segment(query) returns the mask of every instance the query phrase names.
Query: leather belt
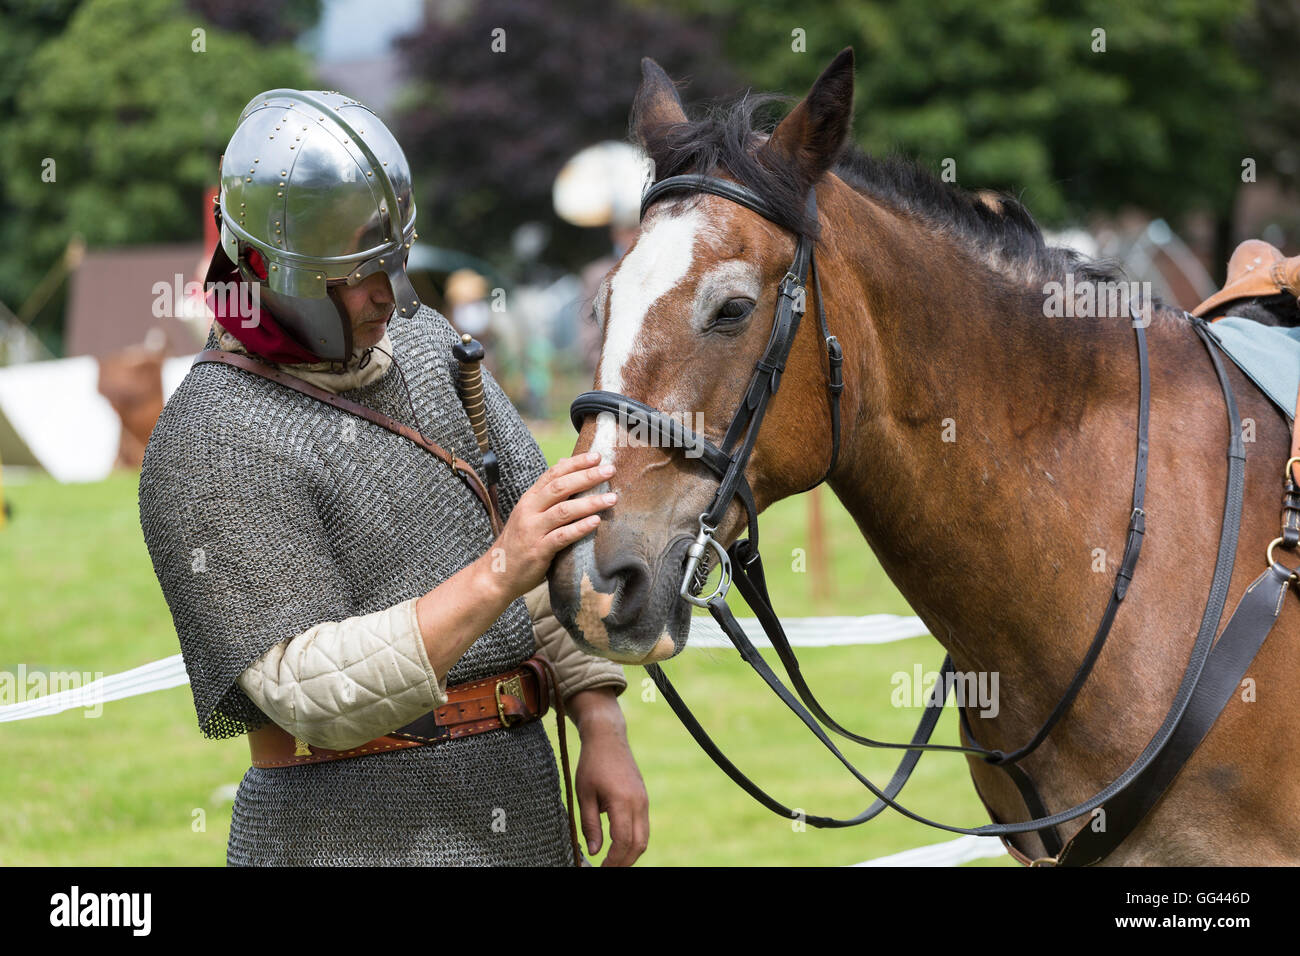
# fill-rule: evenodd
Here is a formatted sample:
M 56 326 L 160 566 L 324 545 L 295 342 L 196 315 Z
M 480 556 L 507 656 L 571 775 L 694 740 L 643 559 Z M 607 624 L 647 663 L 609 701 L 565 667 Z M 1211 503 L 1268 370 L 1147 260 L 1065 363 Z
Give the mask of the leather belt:
M 541 718 L 549 708 L 552 687 L 546 666 L 535 656 L 513 670 L 475 681 L 449 686 L 447 690 L 448 703 L 388 734 L 346 750 L 332 750 L 310 745 L 273 723 L 249 732 L 249 738 L 253 767 L 276 768 L 316 763 L 432 744 L 524 723 Z
M 575 866 L 584 865 L 578 841 L 571 772 L 567 750 L 565 707 L 551 663 L 535 655 L 511 671 L 475 681 L 447 686 L 448 703 L 387 735 L 343 752 L 311 746 L 272 723 L 249 732 L 252 766 L 266 768 L 310 764 L 432 744 L 529 722 L 544 716 L 554 695 L 556 709 L 562 779 L 564 784 L 570 841 Z

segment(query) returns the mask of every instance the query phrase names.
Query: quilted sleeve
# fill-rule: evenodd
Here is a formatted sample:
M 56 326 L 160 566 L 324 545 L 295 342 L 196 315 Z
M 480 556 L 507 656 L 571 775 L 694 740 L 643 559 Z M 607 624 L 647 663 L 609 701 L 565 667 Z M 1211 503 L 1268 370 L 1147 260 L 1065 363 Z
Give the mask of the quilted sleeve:
M 347 750 L 385 734 L 446 703 L 445 675 L 439 677 L 430 664 L 419 632 L 415 597 L 392 607 L 366 615 L 318 624 L 297 636 L 278 643 L 239 676 L 239 685 L 254 703 L 279 726 L 308 744 L 332 750 Z

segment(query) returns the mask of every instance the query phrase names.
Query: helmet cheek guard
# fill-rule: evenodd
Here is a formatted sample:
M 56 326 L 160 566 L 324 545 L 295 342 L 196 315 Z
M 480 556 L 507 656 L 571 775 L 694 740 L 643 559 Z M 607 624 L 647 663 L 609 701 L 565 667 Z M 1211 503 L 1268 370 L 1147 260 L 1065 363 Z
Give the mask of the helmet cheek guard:
M 282 327 L 311 352 L 328 361 L 342 361 L 351 356 L 353 348 L 351 320 L 329 295 L 323 273 L 284 267 L 277 263 L 269 265 L 267 280 L 262 283 L 261 301 Z M 241 262 L 241 272 L 246 268 Z

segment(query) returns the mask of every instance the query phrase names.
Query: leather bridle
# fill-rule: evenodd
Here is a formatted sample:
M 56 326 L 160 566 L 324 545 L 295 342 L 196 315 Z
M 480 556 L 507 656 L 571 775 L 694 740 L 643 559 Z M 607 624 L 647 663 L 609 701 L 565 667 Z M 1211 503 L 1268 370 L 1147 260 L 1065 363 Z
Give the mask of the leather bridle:
M 1201 320 L 1188 316 L 1208 351 L 1222 389 L 1230 427 L 1229 476 L 1220 541 L 1210 593 L 1189 661 L 1166 718 L 1136 760 L 1106 788 L 1072 808 L 1050 815 L 1027 773 L 1017 764 L 1041 744 L 1072 705 L 1099 656 L 1135 572 L 1145 532 L 1150 380 L 1144 322 L 1133 312 L 1140 378 L 1135 476 L 1127 538 L 1106 609 L 1089 648 L 1059 702 L 1028 743 L 1010 752 L 987 749 L 977 744 L 964 708 L 959 708 L 963 729 L 973 746 L 929 744 L 955 670 L 949 655 L 910 743 L 884 743 L 846 730 L 825 711 L 809 688 L 769 596 L 758 548 L 757 509 L 744 473 L 768 404 L 777 390 L 805 308 L 807 279 L 810 274 L 816 294 L 818 319 L 828 358 L 827 384 L 832 432 L 830 463 L 820 483 L 830 477 L 838 458 L 843 354 L 830 331 L 816 273 L 812 238 L 799 234 L 794 261 L 780 282 L 770 338 L 719 447 L 661 411 L 626 395 L 605 391 L 584 392 L 571 403 L 570 418 L 579 431 L 586 415 L 607 412 L 668 434 L 672 447 L 700 448 L 700 459 L 720 480 L 709 508 L 699 516 L 699 531 L 688 552 L 679 594 L 691 603 L 708 609 L 744 659 L 821 742 L 877 799 L 864 811 L 848 820 L 809 815 L 776 801 L 734 766 L 705 732 L 657 663 L 646 669 L 695 741 L 733 781 L 770 810 L 816 827 L 847 827 L 867 822 L 888 807 L 929 826 L 956 833 L 1000 837 L 1021 862 L 1030 862 L 1006 840 L 1011 835 L 1037 831 L 1051 856 L 1039 861 L 1062 865 L 1091 864 L 1103 859 L 1131 832 L 1160 797 L 1213 724 L 1278 616 L 1284 591 L 1297 575 L 1276 562 L 1248 588 L 1217 644 L 1214 639 L 1225 605 L 1234 562 L 1244 491 L 1244 449 L 1236 403 L 1212 337 Z M 974 755 L 1005 770 L 1018 788 L 1032 819 L 967 828 L 937 822 L 914 813 L 894 801 L 926 749 Z M 778 220 L 769 204 L 750 189 L 731 181 L 703 175 L 680 175 L 657 182 L 644 195 L 640 214 L 667 193 L 709 193 L 735 202 L 774 222 Z M 821 724 L 843 737 L 865 746 L 906 750 L 890 782 L 881 790 L 842 755 Z M 724 601 L 733 580 L 758 618 L 796 693 L 792 693 L 760 655 Z M 732 499 L 739 497 L 747 513 L 748 535 L 725 549 L 713 536 Z M 1083 826 L 1063 844 L 1055 827 L 1104 805 L 1107 813 L 1106 827 Z M 709 570 L 703 557 L 710 548 L 722 566 L 719 584 L 706 598 L 697 597 Z M 810 190 L 805 211 L 811 223 L 818 219 L 815 190 Z
M 756 554 L 758 537 L 757 511 L 751 490 L 744 474 L 769 402 L 776 393 L 805 309 L 808 276 L 817 284 L 812 237 L 800 233 L 793 261 L 779 285 L 770 338 L 719 446 L 656 409 L 622 394 L 594 390 L 580 394 L 571 404 L 570 415 L 577 429 L 588 413 L 611 412 L 623 420 L 636 419 L 669 434 L 672 447 L 700 448 L 703 462 L 721 478 L 711 504 L 699 517 L 699 532 L 689 549 L 679 595 L 696 606 L 708 608 L 711 599 L 725 596 L 733 576 L 728 553 L 713 536 L 733 499 L 739 496 L 746 510 L 750 541 Z M 702 192 L 720 196 L 754 211 L 771 222 L 777 218 L 770 205 L 756 193 L 736 182 L 690 173 L 665 179 L 648 188 L 641 202 L 641 218 L 652 203 L 669 192 Z M 831 457 L 825 473 L 813 486 L 828 479 L 838 460 L 840 437 L 840 395 L 843 391 L 842 372 L 843 354 L 838 340 L 830 332 L 819 287 L 816 295 L 819 326 L 828 357 L 827 387 L 831 424 Z M 698 597 L 707 569 L 706 550 L 711 548 L 721 567 L 720 583 L 707 598 Z M 805 210 L 809 222 L 817 222 L 816 193 L 810 189 Z

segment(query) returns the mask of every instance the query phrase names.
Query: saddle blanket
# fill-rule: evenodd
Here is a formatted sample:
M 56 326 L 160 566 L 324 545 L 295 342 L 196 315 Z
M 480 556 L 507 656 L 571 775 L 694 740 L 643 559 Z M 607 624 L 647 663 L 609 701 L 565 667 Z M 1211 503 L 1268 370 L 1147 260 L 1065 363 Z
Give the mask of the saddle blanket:
M 1295 420 L 1297 393 L 1300 388 L 1300 328 L 1272 327 L 1245 318 L 1229 315 L 1209 325 L 1208 329 L 1231 359 L 1270 399 L 1291 421 Z

